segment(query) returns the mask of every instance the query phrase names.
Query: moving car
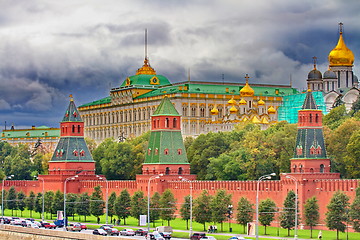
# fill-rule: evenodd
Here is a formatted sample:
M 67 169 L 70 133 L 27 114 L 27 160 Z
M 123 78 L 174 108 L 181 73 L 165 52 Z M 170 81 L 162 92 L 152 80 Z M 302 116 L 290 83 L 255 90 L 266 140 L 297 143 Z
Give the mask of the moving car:
M 204 233 L 193 233 L 191 237 L 189 238 L 192 240 L 198 240 L 206 236 L 206 234 Z
M 119 236 L 119 230 L 116 230 L 118 229 L 112 227 L 112 225 L 104 225 L 99 228 L 105 230 L 108 234 L 109 235 L 113 236 L 114 235 Z
M 75 223 L 76 225 L 80 225 L 81 229 L 83 230 L 87 230 L 87 226 L 85 224 L 79 223 Z
M 43 227 L 47 229 L 55 229 L 57 226 L 53 223 L 43 222 L 41 223 L 42 227 Z
M 156 231 L 155 231 L 151 233 L 149 233 L 144 237 L 148 240 L 164 240 L 164 238 Z
M 121 235 L 130 236 L 134 236 L 135 235 L 135 231 L 131 229 L 122 229 L 120 232 Z
M 135 235 L 144 236 L 149 232 L 145 229 L 138 229 L 135 231 Z
M 31 223 L 27 225 L 27 227 L 32 228 L 39 229 L 39 226 L 38 225 L 34 223 Z
M 68 226 L 66 226 L 66 230 L 69 231 L 79 231 L 80 232 L 82 230 L 80 225 L 75 224 L 71 224 Z
M 234 236 L 228 239 L 229 240 L 248 240 L 246 238 L 239 236 Z
M 96 235 L 100 235 L 107 236 L 107 232 L 105 230 L 101 229 L 95 229 L 94 231 L 93 229 L 93 234 Z
M 200 240 L 216 240 L 216 238 L 212 236 L 207 236 L 200 238 Z

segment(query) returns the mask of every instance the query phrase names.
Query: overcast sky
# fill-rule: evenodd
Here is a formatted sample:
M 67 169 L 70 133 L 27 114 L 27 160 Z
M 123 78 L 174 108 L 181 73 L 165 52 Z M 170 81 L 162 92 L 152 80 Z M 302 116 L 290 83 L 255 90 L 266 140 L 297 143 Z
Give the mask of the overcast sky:
M 328 66 L 327 56 L 338 42 L 338 22 L 344 22 L 344 41 L 355 54 L 354 73 L 359 76 L 360 57 L 360 2 L 356 0 L 343 1 L 339 0 L 210 0 L 77 0 L 45 1 L 37 0 L 0 0 L 0 125 L 3 130 L 5 121 L 9 127 L 13 122 L 16 128 L 45 125 L 52 127 L 58 127 L 69 101 L 68 94 L 73 94 L 77 106 L 108 96 L 110 88 L 119 86 L 127 76 L 134 75 L 137 69 L 142 66 L 144 57 L 144 29 L 148 28 L 148 53 L 152 67 L 160 74 L 166 76 L 172 83 L 186 80 L 189 68 L 192 80 L 222 81 L 222 73 L 226 81 L 243 82 L 246 73 L 250 75 L 250 83 L 289 84 L 291 75 L 294 88 L 305 89 L 308 72 L 312 69 L 312 56 L 318 57 L 318 69 L 322 72 L 326 71 Z

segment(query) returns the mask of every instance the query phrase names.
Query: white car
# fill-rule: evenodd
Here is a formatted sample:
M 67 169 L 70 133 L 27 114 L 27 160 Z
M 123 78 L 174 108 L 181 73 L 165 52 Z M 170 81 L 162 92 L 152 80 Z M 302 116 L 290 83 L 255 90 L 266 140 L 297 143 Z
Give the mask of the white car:
M 40 228 L 41 227 L 41 223 L 38 221 L 34 221 L 33 223 L 35 224 Z
M 135 231 L 131 229 L 123 229 L 120 231 L 120 235 L 130 236 L 134 236 L 135 235 Z
M 216 238 L 212 236 L 207 236 L 200 238 L 200 240 L 216 240 Z
M 22 221 L 23 220 L 17 219 L 15 219 L 11 221 L 10 224 L 11 225 L 21 225 Z
M 32 228 L 39 229 L 39 226 L 38 225 L 34 223 L 31 223 L 27 225 L 27 227 Z

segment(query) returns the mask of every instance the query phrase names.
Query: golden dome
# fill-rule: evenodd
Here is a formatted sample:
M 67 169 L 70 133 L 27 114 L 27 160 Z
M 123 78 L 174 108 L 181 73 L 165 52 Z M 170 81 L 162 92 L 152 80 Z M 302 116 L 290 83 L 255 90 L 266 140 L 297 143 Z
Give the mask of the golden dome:
M 144 65 L 140 68 L 137 70 L 136 75 L 156 75 L 156 71 L 149 65 L 149 62 L 147 58 L 145 58 L 144 63 Z
M 228 104 L 232 104 L 235 105 L 238 103 L 234 100 L 233 96 L 228 102 Z
M 275 114 L 276 112 L 275 108 L 271 106 L 268 108 L 268 114 Z
M 349 49 L 347 47 L 345 44 L 342 34 L 342 30 L 340 27 L 340 34 L 338 42 L 335 48 L 330 52 L 328 58 L 330 67 L 331 66 L 353 66 L 354 60 L 354 56 L 353 52 Z
M 248 78 L 249 78 L 247 74 L 246 76 L 246 83 L 244 87 L 240 90 L 240 95 L 243 97 L 253 97 L 254 95 L 254 91 L 250 86 L 248 83 Z
M 252 118 L 251 122 L 252 120 L 252 123 L 256 123 L 255 124 L 261 123 L 261 122 L 256 115 Z
M 240 105 L 246 105 L 247 103 L 245 99 L 244 101 L 243 97 L 239 102 Z
M 263 105 L 265 105 L 265 103 L 261 98 L 258 102 L 258 106 Z
M 238 111 L 236 107 L 234 105 L 230 108 L 229 112 L 230 110 L 230 113 L 236 113 Z
M 217 115 L 219 111 L 218 110 L 216 107 L 216 104 L 213 109 L 210 111 L 212 115 Z

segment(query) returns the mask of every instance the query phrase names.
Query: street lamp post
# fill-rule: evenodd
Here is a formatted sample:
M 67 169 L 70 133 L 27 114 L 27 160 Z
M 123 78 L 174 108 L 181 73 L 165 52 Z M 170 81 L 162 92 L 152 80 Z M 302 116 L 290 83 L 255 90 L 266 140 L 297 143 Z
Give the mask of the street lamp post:
M 276 175 L 275 173 L 271 173 L 271 174 L 261 176 L 258 180 L 257 182 L 256 197 L 256 222 L 255 226 L 256 234 L 256 240 L 259 240 L 259 232 L 258 228 L 259 222 L 259 190 L 259 186 L 261 181 L 267 179 L 271 179 L 271 177 Z
M 11 179 L 11 178 L 15 176 L 13 175 L 9 175 L 11 176 L 6 176 L 3 178 L 2 185 L 2 202 L 1 206 L 2 214 L 2 223 L 4 223 L 3 216 L 4 218 L 4 184 L 6 179 Z
M 44 189 L 44 180 L 43 178 L 38 176 L 34 176 L 36 179 L 41 180 L 42 180 L 42 221 L 44 221 L 44 192 L 45 194 Z
M 181 176 L 178 177 L 183 180 L 184 181 L 185 181 L 189 182 L 190 186 L 190 236 L 192 236 L 193 229 L 192 227 L 193 211 L 192 207 L 193 209 L 193 196 L 192 191 L 193 187 L 192 185 L 192 181 Z
M 64 225 L 63 230 L 66 231 L 66 227 L 67 223 L 66 218 L 66 185 L 67 181 L 71 180 L 75 180 L 78 176 L 79 175 L 74 175 L 76 176 L 66 178 L 64 184 L 64 214 L 63 219 L 64 217 Z
M 149 234 L 150 232 L 150 184 L 151 180 L 160 178 L 160 177 L 164 175 L 162 174 L 158 174 L 160 175 L 155 175 L 150 177 L 148 181 L 148 191 L 147 212 L 148 229 L 147 229 Z
M 109 189 L 108 185 L 108 181 L 105 176 L 103 177 L 98 176 L 100 175 L 96 175 L 100 180 L 104 180 L 106 183 L 106 207 L 105 205 L 106 211 L 106 224 L 108 224 L 108 189 Z
M 295 193 L 295 218 L 294 235 L 294 239 L 296 240 L 297 238 L 297 233 L 298 217 L 298 182 L 296 178 L 290 175 L 286 175 L 286 178 L 293 180 L 295 183 L 295 190 L 296 188 Z
M 228 205 L 228 211 L 229 225 L 229 232 L 232 232 L 231 224 L 231 220 L 232 214 L 233 205 Z

